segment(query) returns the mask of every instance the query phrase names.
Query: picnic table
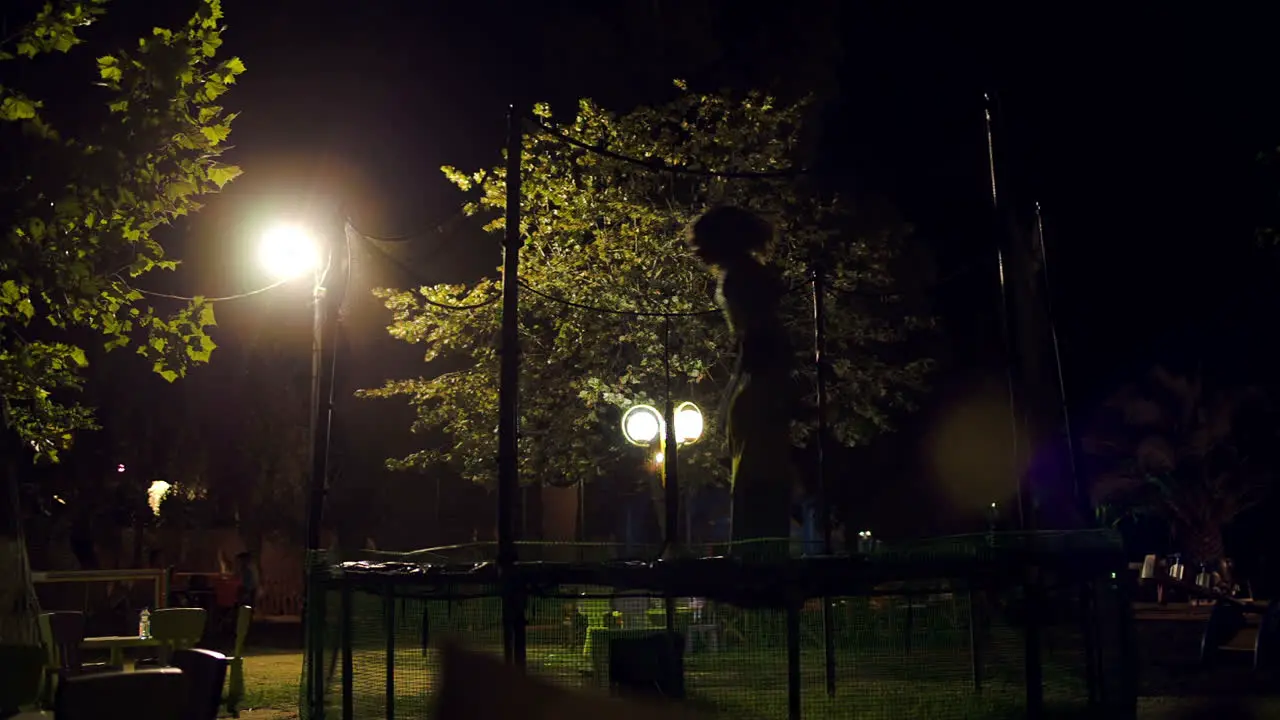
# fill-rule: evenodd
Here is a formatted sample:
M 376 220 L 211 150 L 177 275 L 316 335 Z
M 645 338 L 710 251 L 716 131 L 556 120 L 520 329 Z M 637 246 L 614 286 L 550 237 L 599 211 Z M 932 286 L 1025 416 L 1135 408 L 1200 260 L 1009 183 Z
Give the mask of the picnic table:
M 85 637 L 81 642 L 81 648 L 85 650 L 108 650 L 110 654 L 109 664 L 116 666 L 123 666 L 123 657 L 125 648 L 146 647 L 158 647 L 163 642 L 153 637 L 127 636 L 98 636 L 96 637 Z

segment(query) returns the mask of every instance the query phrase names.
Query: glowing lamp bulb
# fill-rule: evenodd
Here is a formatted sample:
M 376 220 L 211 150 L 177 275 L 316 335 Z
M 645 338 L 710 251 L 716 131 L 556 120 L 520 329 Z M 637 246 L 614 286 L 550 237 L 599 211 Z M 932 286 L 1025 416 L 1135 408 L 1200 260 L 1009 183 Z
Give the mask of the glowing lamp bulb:
M 263 236 L 259 252 L 259 259 L 265 270 L 281 280 L 291 279 L 319 269 L 322 263 L 320 247 L 313 234 L 304 226 L 293 224 L 282 224 L 271 227 Z
M 623 433 L 628 442 L 640 446 L 647 446 L 652 444 L 662 435 L 663 425 L 661 414 L 651 406 L 643 405 L 635 405 L 624 414 L 622 421 Z
M 700 409 L 693 402 L 684 402 L 674 412 L 674 424 L 677 443 L 683 444 L 696 442 L 702 435 L 704 427 L 704 420 Z

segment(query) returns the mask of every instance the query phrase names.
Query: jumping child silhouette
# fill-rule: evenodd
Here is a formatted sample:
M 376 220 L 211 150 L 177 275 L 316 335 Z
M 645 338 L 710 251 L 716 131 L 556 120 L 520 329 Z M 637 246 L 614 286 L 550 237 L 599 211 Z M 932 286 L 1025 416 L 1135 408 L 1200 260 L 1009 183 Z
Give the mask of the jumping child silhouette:
M 787 555 L 794 470 L 791 463 L 790 419 L 792 407 L 790 373 L 792 351 L 779 312 L 784 287 L 776 271 L 757 258 L 773 239 L 773 226 L 752 212 L 734 207 L 722 206 L 706 211 L 690 228 L 688 242 L 694 253 L 718 275 L 717 297 L 737 346 L 737 365 L 729 396 L 726 431 L 732 462 L 732 536 L 735 555 L 761 558 Z

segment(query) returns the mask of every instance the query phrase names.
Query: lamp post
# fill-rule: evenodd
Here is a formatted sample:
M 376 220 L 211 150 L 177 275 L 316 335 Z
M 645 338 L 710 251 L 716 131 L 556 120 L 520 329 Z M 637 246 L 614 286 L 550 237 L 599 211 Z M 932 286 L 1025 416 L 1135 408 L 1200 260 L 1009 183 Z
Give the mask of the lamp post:
M 311 273 L 313 280 L 312 292 L 313 312 L 308 453 L 311 461 L 308 483 L 308 498 L 306 524 L 306 566 L 304 570 L 304 619 L 308 634 L 308 648 L 318 646 L 324 616 L 323 597 L 312 588 L 310 565 L 321 545 L 321 526 L 327 482 L 327 466 L 333 402 L 333 378 L 331 373 L 328 403 L 323 397 L 323 358 L 325 330 L 333 316 L 330 311 L 333 299 L 327 291 L 325 284 L 333 264 L 333 250 L 313 231 L 301 224 L 280 224 L 270 228 L 262 237 L 259 259 L 263 267 L 282 282 Z M 316 662 L 310 675 L 304 680 L 310 717 L 323 717 L 323 662 Z
M 622 427 L 624 438 L 631 444 L 643 447 L 658 446 L 656 461 L 661 465 L 666 511 L 666 533 L 665 542 L 668 547 L 677 545 L 679 541 L 679 487 L 676 481 L 678 456 L 678 447 L 696 442 L 701 438 L 704 428 L 704 419 L 700 409 L 694 402 L 683 402 L 672 411 L 669 403 L 668 410 L 672 418 L 670 426 L 660 411 L 650 405 L 640 404 L 631 407 L 623 414 Z
M 332 260 L 315 233 L 302 224 L 278 224 L 263 234 L 259 257 L 264 268 L 282 281 L 313 274 L 312 298 L 313 314 L 310 387 L 309 444 L 310 467 L 306 524 L 306 551 L 320 550 L 323 503 L 326 482 L 329 428 L 332 418 L 332 406 L 323 401 L 323 365 L 324 335 L 329 313 L 325 283 Z

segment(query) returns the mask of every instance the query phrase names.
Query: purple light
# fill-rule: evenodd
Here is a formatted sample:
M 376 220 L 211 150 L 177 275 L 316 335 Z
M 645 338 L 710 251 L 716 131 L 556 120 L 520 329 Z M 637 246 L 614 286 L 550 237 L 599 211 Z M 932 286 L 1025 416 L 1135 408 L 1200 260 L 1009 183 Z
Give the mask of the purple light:
M 126 469 L 124 464 L 118 464 L 117 468 L 117 472 L 120 473 L 124 473 Z

